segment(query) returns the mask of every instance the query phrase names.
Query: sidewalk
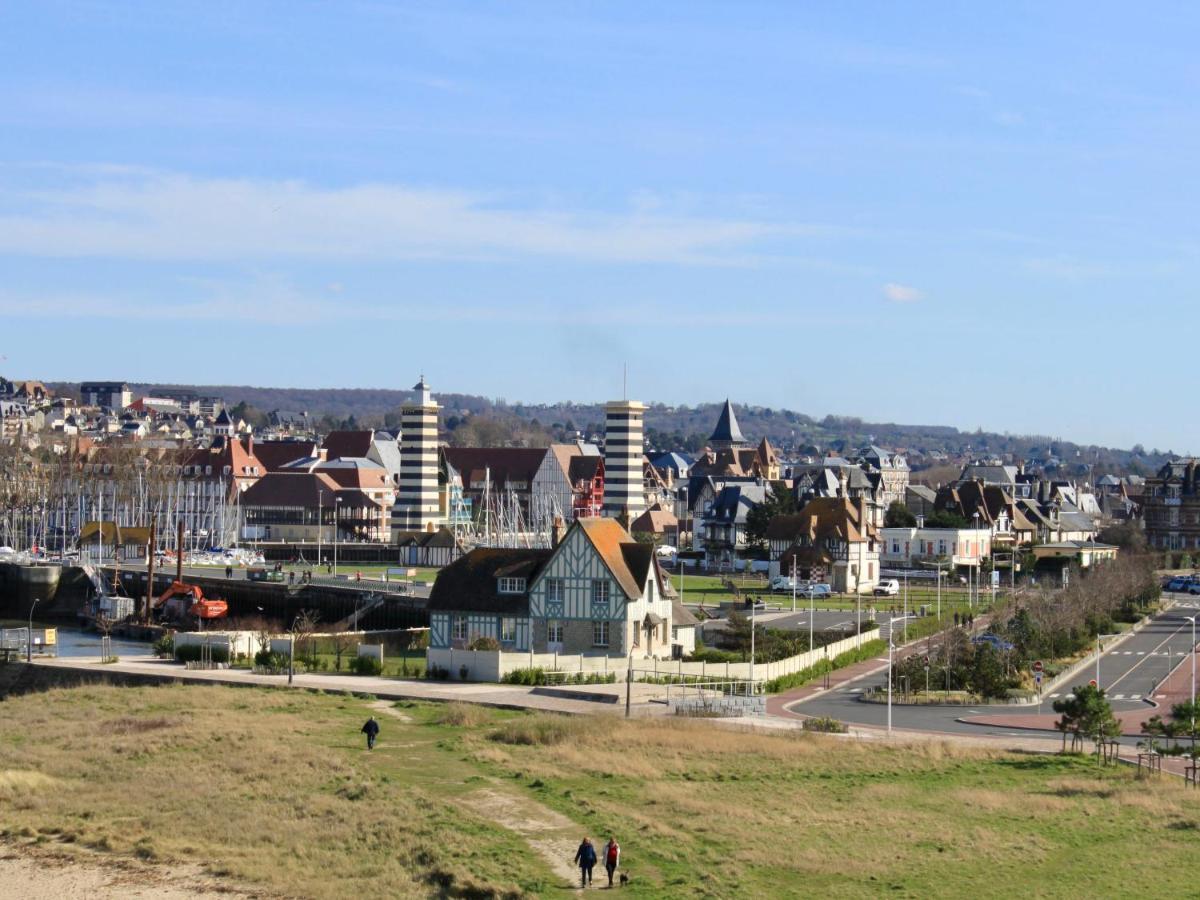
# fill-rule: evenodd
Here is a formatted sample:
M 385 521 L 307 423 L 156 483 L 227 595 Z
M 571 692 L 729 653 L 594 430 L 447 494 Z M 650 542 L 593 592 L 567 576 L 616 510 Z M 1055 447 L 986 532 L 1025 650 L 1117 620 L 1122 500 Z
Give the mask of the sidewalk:
M 535 687 L 502 684 L 393 679 L 378 677 L 316 673 L 296 673 L 291 688 L 353 694 L 370 694 L 385 700 L 417 700 L 474 703 L 501 708 L 537 710 L 571 714 L 591 714 L 624 711 L 625 687 L 624 683 L 601 685 L 574 685 Z M 97 657 L 53 658 L 35 659 L 32 665 L 51 668 L 82 670 L 102 675 L 107 673 L 149 676 L 167 681 L 288 688 L 287 675 L 260 675 L 244 669 L 190 670 L 175 662 L 147 656 L 123 659 L 115 664 L 101 664 Z M 640 717 L 666 714 L 666 705 L 651 702 L 662 694 L 661 686 L 633 683 L 631 713 Z M 591 701 L 579 698 L 587 693 L 606 697 L 607 702 Z M 554 696 L 558 690 L 571 696 Z

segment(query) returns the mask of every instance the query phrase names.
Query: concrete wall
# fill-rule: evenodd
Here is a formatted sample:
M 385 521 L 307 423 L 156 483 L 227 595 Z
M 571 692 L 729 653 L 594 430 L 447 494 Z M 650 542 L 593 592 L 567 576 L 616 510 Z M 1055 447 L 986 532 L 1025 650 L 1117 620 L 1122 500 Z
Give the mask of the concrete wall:
M 465 665 L 468 671 L 467 678 L 473 681 L 499 681 L 504 674 L 518 669 L 535 668 L 568 673 L 615 673 L 618 680 L 624 681 L 628 668 L 628 659 L 596 654 L 505 653 L 494 651 L 469 651 L 430 648 L 427 652 L 427 665 L 446 668 L 454 680 L 460 679 L 460 668 Z M 750 663 L 712 663 L 669 660 L 635 660 L 633 664 L 634 678 L 677 676 L 694 676 L 747 681 L 750 677 Z M 874 629 L 815 650 L 775 662 L 754 665 L 754 681 L 765 681 L 791 674 L 812 666 L 822 659 L 829 659 L 880 637 L 879 629 Z

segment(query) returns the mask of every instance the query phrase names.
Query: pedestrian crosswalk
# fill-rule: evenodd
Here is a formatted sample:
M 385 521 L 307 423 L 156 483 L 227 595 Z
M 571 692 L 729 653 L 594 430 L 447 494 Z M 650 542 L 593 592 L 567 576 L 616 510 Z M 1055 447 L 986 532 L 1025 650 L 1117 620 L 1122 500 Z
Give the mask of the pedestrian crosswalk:
M 1110 700 L 1126 700 L 1135 701 L 1143 699 L 1141 694 L 1130 694 L 1121 693 L 1108 696 Z M 1060 692 L 1047 694 L 1047 699 L 1056 699 L 1064 696 L 1064 694 Z

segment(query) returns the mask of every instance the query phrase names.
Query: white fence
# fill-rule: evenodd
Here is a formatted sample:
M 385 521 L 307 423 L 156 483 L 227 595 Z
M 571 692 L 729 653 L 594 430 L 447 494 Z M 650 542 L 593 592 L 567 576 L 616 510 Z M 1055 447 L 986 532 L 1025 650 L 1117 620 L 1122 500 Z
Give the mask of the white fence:
M 465 668 L 467 681 L 497 682 L 506 674 L 518 669 L 536 668 L 573 674 L 614 673 L 619 681 L 624 681 L 629 667 L 629 658 L 603 655 L 459 650 L 431 647 L 427 652 L 427 668 L 439 667 L 448 670 L 450 679 L 461 679 Z M 721 663 L 635 658 L 633 662 L 634 679 L 691 676 L 744 680 L 751 679 L 750 662 Z M 752 667 L 755 682 L 773 679 L 809 668 L 822 659 L 830 659 L 880 637 L 880 629 L 873 629 L 826 646 L 775 662 L 757 663 Z

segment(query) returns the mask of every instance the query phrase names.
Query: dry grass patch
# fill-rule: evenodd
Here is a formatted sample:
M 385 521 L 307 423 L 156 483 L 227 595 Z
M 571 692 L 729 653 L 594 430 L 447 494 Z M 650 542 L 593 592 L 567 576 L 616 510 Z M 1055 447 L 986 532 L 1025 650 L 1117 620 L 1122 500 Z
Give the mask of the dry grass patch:
M 391 720 L 377 750 L 367 754 L 358 730 L 371 709 L 366 701 L 296 692 L 199 686 L 144 688 L 87 687 L 12 698 L 0 706 L 0 755 L 6 771 L 40 773 L 10 777 L 0 796 L 17 795 L 6 807 L 0 830 L 11 839 L 67 840 L 107 855 L 173 864 L 202 860 L 212 874 L 293 896 L 330 898 L 373 893 L 388 896 L 495 896 L 536 891 L 552 877 L 543 863 L 524 859 L 525 844 L 497 825 L 463 818 L 454 798 L 478 772 L 415 725 Z M 422 739 L 422 747 L 394 747 L 406 731 Z M 52 741 L 32 737 L 50 730 L 64 739 Z M 31 732 L 30 721 L 46 723 Z

